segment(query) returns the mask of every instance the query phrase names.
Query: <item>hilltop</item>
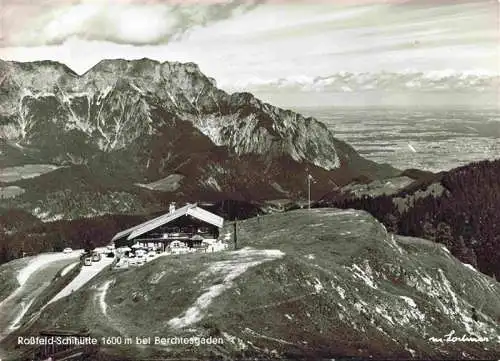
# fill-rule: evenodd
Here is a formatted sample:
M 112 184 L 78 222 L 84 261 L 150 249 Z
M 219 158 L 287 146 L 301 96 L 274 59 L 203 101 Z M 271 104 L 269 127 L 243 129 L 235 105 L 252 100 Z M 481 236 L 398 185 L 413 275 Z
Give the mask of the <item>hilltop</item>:
M 211 254 L 196 254 L 159 258 L 137 269 L 119 270 L 105 270 L 79 291 L 46 307 L 43 312 L 3 341 L 2 346 L 13 355 L 26 350 L 16 349 L 14 341 L 17 335 L 36 335 L 39 330 L 54 327 L 78 329 L 88 327 L 95 336 L 211 336 L 224 338 L 224 345 L 200 347 L 188 346 L 108 346 L 100 350 L 104 359 L 115 360 L 128 358 L 165 357 L 193 357 L 199 360 L 217 356 L 229 360 L 241 357 L 313 358 L 349 356 L 400 359 L 456 359 L 471 358 L 490 359 L 499 354 L 500 287 L 497 282 L 454 258 L 445 247 L 422 239 L 394 236 L 386 231 L 385 227 L 364 211 L 331 209 L 300 210 L 257 217 L 238 222 L 238 250 Z M 489 341 L 448 343 L 434 342 L 454 330 L 457 336 L 483 337 Z M 232 232 L 233 226 L 228 224 L 223 234 Z

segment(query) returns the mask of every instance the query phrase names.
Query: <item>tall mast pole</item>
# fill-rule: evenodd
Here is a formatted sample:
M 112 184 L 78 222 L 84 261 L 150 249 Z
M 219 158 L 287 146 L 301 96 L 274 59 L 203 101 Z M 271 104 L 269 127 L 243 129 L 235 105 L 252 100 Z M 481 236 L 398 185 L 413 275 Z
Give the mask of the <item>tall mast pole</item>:
M 309 173 L 308 174 L 307 178 L 308 182 L 308 208 L 310 211 L 311 205 L 311 177 Z
M 237 219 L 235 219 L 233 223 L 233 237 L 234 245 L 234 249 L 237 250 Z

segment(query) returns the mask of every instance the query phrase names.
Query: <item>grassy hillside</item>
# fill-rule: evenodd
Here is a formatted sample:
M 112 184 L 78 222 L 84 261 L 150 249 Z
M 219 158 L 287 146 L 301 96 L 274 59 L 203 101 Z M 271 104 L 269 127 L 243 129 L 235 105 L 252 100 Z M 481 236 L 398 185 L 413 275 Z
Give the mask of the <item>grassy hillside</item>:
M 349 356 L 400 359 L 414 357 L 423 359 L 492 358 L 500 352 L 497 340 L 500 334 L 500 285 L 488 277 L 461 263 L 440 246 L 421 239 L 402 237 L 393 238 L 373 217 L 362 211 L 327 209 L 314 209 L 262 216 L 238 222 L 238 250 L 211 254 L 196 254 L 159 258 L 138 269 L 105 271 L 81 290 L 47 307 L 36 322 L 12 335 L 4 341 L 4 347 L 16 352 L 14 342 L 16 335 L 33 335 L 43 328 L 54 327 L 78 329 L 87 326 L 95 337 L 106 336 L 132 337 L 134 341 L 130 346 L 107 346 L 102 349 L 108 359 L 160 357 L 205 359 L 217 356 L 229 360 L 250 356 L 287 358 L 306 357 L 311 358 Z M 186 345 L 135 345 L 136 336 L 172 336 L 221 337 L 225 344 L 200 346 Z M 437 343 L 430 341 L 431 337 L 443 337 L 453 329 L 459 335 L 474 335 L 489 339 L 480 343 Z M 222 235 L 232 232 L 232 225 L 228 224 Z
M 420 178 L 396 194 L 376 196 L 353 196 L 332 198 L 323 202 L 321 206 L 362 209 L 369 212 L 382 222 L 392 231 L 408 236 L 422 237 L 446 245 L 456 257 L 477 267 L 486 274 L 500 278 L 500 256 L 497 251 L 500 245 L 500 160 L 479 162 L 434 175 L 423 174 Z
M 20 259 L 9 262 L 10 263 L 0 265 L 0 303 L 12 293 L 19 285 L 16 276 L 17 272 L 27 264 L 30 258 L 23 258 L 25 259 Z

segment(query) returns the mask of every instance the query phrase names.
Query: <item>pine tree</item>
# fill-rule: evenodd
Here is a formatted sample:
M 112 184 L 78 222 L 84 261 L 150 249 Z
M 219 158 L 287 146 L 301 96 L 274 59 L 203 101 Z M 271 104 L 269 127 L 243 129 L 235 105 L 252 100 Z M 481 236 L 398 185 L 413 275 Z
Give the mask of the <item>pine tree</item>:
M 445 245 L 448 249 L 452 249 L 453 247 L 454 242 L 452 234 L 450 225 L 444 222 L 440 222 L 437 227 L 436 230 L 436 240 L 437 242 Z
M 430 221 L 425 221 L 422 227 L 422 234 L 423 238 L 434 241 L 436 240 L 436 230 Z

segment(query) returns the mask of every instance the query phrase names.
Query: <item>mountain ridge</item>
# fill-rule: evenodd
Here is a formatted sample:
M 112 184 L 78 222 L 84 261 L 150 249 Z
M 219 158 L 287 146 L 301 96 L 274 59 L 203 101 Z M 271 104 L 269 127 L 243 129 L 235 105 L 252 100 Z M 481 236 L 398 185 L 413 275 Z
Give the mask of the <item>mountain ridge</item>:
M 262 102 L 249 93 L 238 93 L 228 94 L 214 87 L 213 81 L 202 74 L 198 66 L 193 63 L 159 62 L 144 58 L 136 61 L 118 60 L 102 60 L 82 75 L 78 75 L 65 65 L 57 62 L 46 62 L 25 63 L 7 62 L 12 72 L 20 71 L 36 72 L 37 66 L 42 68 L 41 74 L 27 75 L 30 85 L 18 84 L 21 91 L 21 104 L 25 97 L 48 97 L 63 98 L 61 103 L 70 103 L 87 92 L 87 101 L 89 96 L 99 97 L 94 101 L 99 104 L 108 97 L 113 90 L 129 94 L 134 91 L 145 97 L 156 91 L 156 96 L 168 109 L 186 114 L 182 119 L 191 121 L 201 131 L 217 144 L 230 146 L 238 154 L 274 152 L 284 154 L 283 148 L 297 161 L 307 160 L 316 165 L 330 170 L 339 166 L 338 156 L 331 144 L 331 134 L 317 121 L 292 112 L 283 110 Z M 228 133 L 231 129 L 220 129 L 217 137 L 206 126 L 207 122 L 196 118 L 201 114 L 213 114 L 222 115 L 220 121 L 236 123 L 232 126 L 248 130 L 246 136 L 258 134 L 255 142 L 245 142 L 246 137 L 231 137 Z M 306 137 L 302 140 L 305 144 L 301 147 L 294 146 L 304 133 L 290 134 L 286 129 L 292 124 L 291 119 L 283 119 L 294 117 L 295 123 L 302 123 L 308 119 L 308 127 L 328 135 L 325 140 L 315 135 L 315 141 L 321 140 L 321 147 L 315 148 L 313 143 Z M 84 119 L 77 119 L 79 114 L 70 104 L 67 109 L 74 119 L 73 128 L 83 130 Z M 101 143 L 100 148 L 120 149 L 119 140 L 115 140 L 106 146 Z M 286 141 L 273 145 L 274 138 L 279 132 L 281 136 L 287 136 Z M 71 91 L 77 95 L 68 93 L 66 98 L 64 85 L 73 87 Z M 220 128 L 225 124 L 212 121 L 210 125 Z M 43 85 L 39 84 L 32 78 L 36 75 L 43 81 Z M 251 115 L 260 112 L 261 119 L 254 119 Z M 71 76 L 69 80 L 62 77 L 61 72 Z M 148 87 L 147 80 L 158 83 Z M 160 86 L 164 84 L 170 86 L 165 88 L 163 94 Z M 25 129 L 20 129 L 21 136 L 26 137 Z M 2 82 L 9 81 L 9 71 Z M 244 127 L 241 120 L 252 125 Z M 18 116 L 22 117 L 23 109 L 19 109 Z M 104 130 L 103 137 L 112 135 Z M 142 121 L 152 122 L 152 120 L 142 117 Z M 141 113 L 152 111 L 146 107 Z M 255 143 L 262 143 L 264 147 L 258 147 Z M 276 120 L 284 120 L 278 126 Z M 318 148 L 327 148 L 322 153 Z M 200 99 L 201 92 L 207 93 Z M 141 99 L 134 98 L 139 104 Z M 238 123 L 234 116 L 241 119 Z M 31 88 L 37 93 L 30 93 Z M 236 107 L 236 112 L 230 108 Z M 23 81 L 19 79 L 13 82 Z
M 379 165 L 363 158 L 349 145 L 337 139 L 321 122 L 261 101 L 249 93 L 227 93 L 217 88 L 213 79 L 204 75 L 195 63 L 159 62 L 144 58 L 139 60 L 103 60 L 80 76 L 63 64 L 50 61 L 28 63 L 0 62 L 0 70 L 3 96 L 0 100 L 0 168 L 8 169 L 28 164 L 43 164 L 58 167 L 88 167 L 90 176 L 114 182 L 118 190 L 156 182 L 176 174 L 183 177 L 174 191 L 164 193 L 172 200 L 179 198 L 195 201 L 205 193 L 221 194 L 234 193 L 247 200 L 305 197 L 304 176 L 310 172 L 317 181 L 314 195 L 328 192 L 336 184 L 343 184 L 359 176 L 374 178 L 397 174 L 397 170 L 387 165 Z M 35 182 L 51 179 L 49 174 L 18 183 L 26 192 L 8 204 L 28 210 L 48 196 L 29 188 L 44 190 Z M 79 188 L 64 178 L 68 170 L 59 170 L 61 190 L 78 193 Z M 49 214 L 41 206 L 41 214 Z M 152 192 L 144 189 L 133 192 Z
M 145 58 L 133 61 L 121 59 L 111 60 L 102 60 L 82 75 L 76 73 L 64 64 L 52 61 L 43 61 L 22 63 L 5 61 L 3 83 L 20 68 L 22 72 L 36 71 L 36 67 L 46 67 L 46 73 L 57 79 L 43 79 L 43 85 L 33 81 L 35 73 L 23 80 L 30 84 L 21 89 L 25 94 L 20 95 L 40 97 L 53 95 L 57 97 L 57 91 L 63 92 L 62 86 L 55 81 L 61 80 L 61 74 L 51 72 L 54 68 L 70 76 L 77 82 L 71 98 L 83 96 L 76 91 L 89 87 L 104 99 L 114 89 L 125 91 L 135 90 L 144 95 L 154 90 L 160 93 L 159 100 L 163 101 L 168 109 L 187 111 L 190 116 L 185 116 L 181 119 L 189 120 L 204 134 L 208 136 L 215 144 L 230 146 L 239 155 L 257 151 L 261 154 L 269 150 L 270 145 L 260 151 L 255 146 L 250 146 L 241 139 L 230 138 L 227 133 L 232 129 L 226 129 L 217 135 L 210 133 L 206 123 L 218 123 L 212 117 L 207 120 L 196 119 L 196 115 L 216 114 L 223 116 L 220 120 L 235 121 L 235 119 L 223 119 L 224 116 L 235 115 L 231 105 L 236 108 L 236 115 L 250 121 L 256 122 L 250 115 L 260 112 L 261 118 L 249 130 L 269 133 L 264 139 L 269 143 L 269 136 L 287 136 L 286 141 L 280 144 L 282 149 L 290 149 L 288 153 L 297 161 L 309 161 L 316 165 L 330 170 L 339 166 L 340 160 L 332 144 L 335 138 L 324 124 L 311 117 L 305 117 L 293 111 L 282 109 L 261 101 L 248 92 L 240 92 L 229 94 L 217 88 L 215 80 L 204 75 L 196 63 L 162 62 Z M 162 81 L 171 80 L 169 85 L 191 94 L 191 100 L 187 99 L 186 94 L 181 94 L 180 102 L 167 88 L 161 95 L 161 89 L 152 89 L 145 84 L 146 80 Z M 289 134 L 286 129 L 298 124 L 303 125 L 316 131 L 313 138 L 322 142 L 315 147 L 313 142 L 306 138 L 302 148 L 292 148 L 304 134 L 304 129 L 294 129 L 294 134 Z M 13 109 L 3 106 L 3 115 L 15 113 Z M 205 93 L 200 104 L 200 96 L 208 86 L 210 100 Z M 183 78 L 182 72 L 194 75 L 194 83 L 192 77 Z M 101 72 L 112 74 L 110 78 L 99 76 Z M 222 103 L 215 101 L 214 96 L 221 96 Z M 13 80 L 21 88 L 20 80 Z M 37 94 L 29 94 L 30 89 L 34 90 Z M 131 81 L 142 81 L 141 85 Z M 238 127 L 242 127 L 241 122 L 237 122 Z M 262 129 L 256 129 L 255 125 L 259 125 Z M 190 85 L 185 83 L 191 79 Z M 48 90 L 57 90 L 52 93 Z M 322 147 L 327 149 L 321 152 Z M 322 137 L 325 133 L 327 138 Z M 39 75 L 43 78 L 43 73 Z

